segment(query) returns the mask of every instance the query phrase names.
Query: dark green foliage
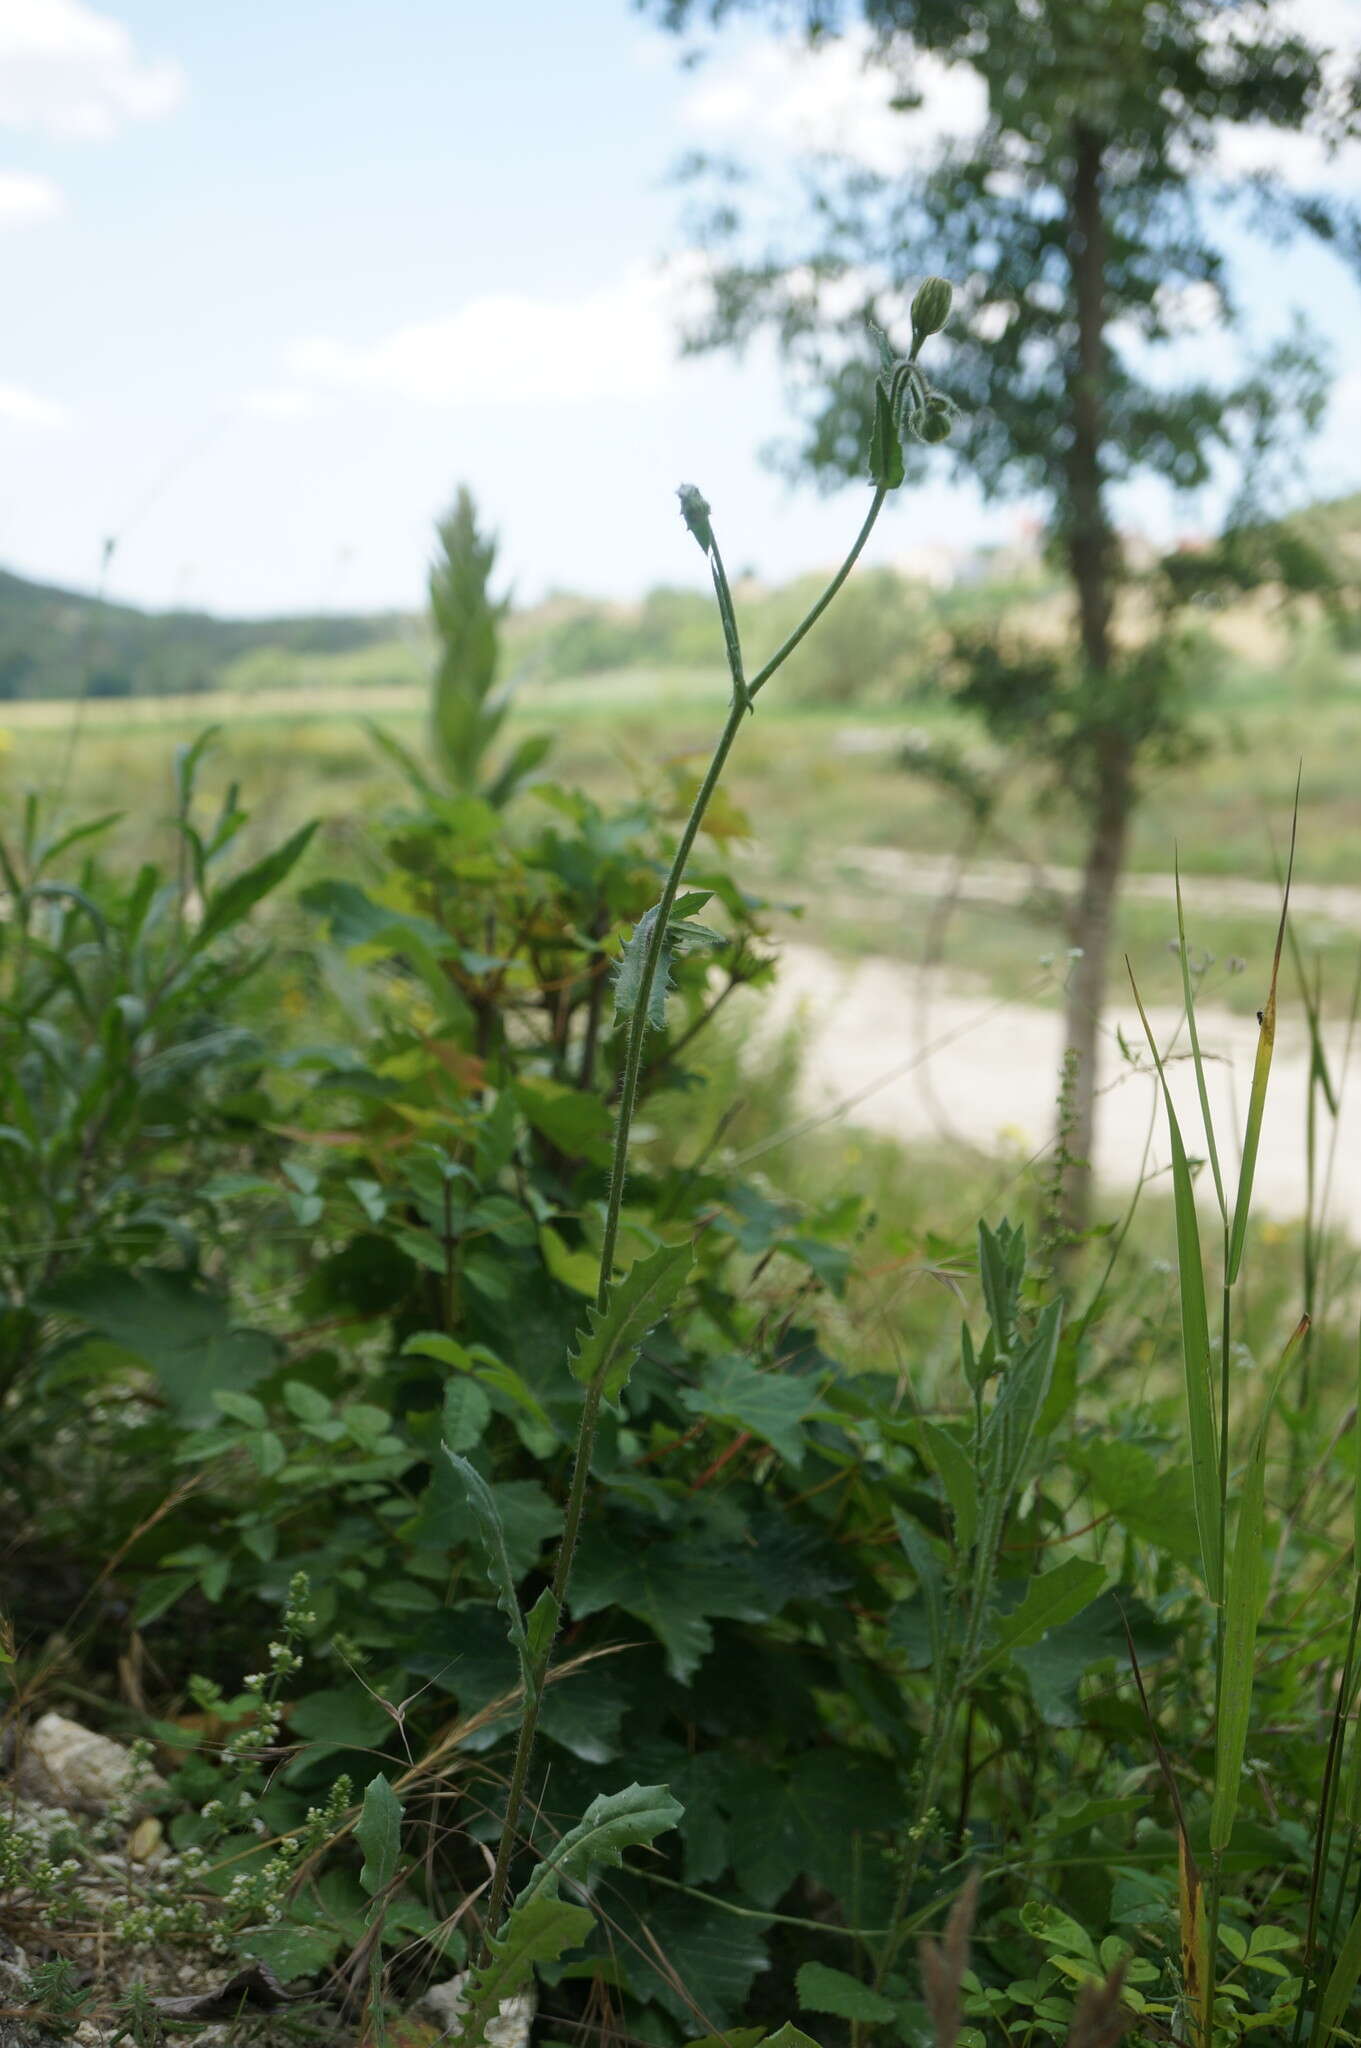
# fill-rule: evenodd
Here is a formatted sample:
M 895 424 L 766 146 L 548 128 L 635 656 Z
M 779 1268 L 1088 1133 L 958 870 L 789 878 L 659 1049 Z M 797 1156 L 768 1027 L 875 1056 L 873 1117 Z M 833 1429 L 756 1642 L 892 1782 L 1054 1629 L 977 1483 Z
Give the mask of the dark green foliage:
M 230 665 L 262 650 L 293 656 L 336 656 L 380 646 L 400 637 L 409 623 L 393 614 L 233 621 L 191 612 L 154 613 L 33 582 L 0 569 L 0 699 L 103 697 L 197 692 L 218 687 Z

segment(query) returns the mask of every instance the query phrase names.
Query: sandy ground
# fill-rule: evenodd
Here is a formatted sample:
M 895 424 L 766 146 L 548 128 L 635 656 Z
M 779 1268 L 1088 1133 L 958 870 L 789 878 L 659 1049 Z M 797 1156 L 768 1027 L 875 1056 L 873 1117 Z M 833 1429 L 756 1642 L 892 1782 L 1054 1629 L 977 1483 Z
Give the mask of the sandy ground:
M 798 1108 L 813 1115 L 845 1102 L 845 1120 L 906 1140 L 962 1143 L 989 1152 L 1038 1153 L 1050 1141 L 1061 1043 L 1060 1012 L 959 993 L 937 979 L 923 984 L 917 970 L 880 957 L 849 964 L 809 946 L 787 945 L 763 1024 L 772 1031 L 799 1024 L 806 1048 Z M 1119 1051 L 1117 1028 L 1132 1049 L 1145 1044 L 1133 1002 L 1127 997 L 1112 1004 L 1104 1047 L 1096 1167 L 1103 1184 L 1127 1189 L 1140 1177 L 1152 1121 L 1148 1170 L 1165 1168 L 1169 1155 L 1163 1116 L 1156 1116 L 1152 1073 L 1133 1069 Z M 1255 1184 L 1254 1209 L 1288 1220 L 1304 1214 L 1307 1195 L 1304 1139 L 1308 1073 L 1307 1038 L 1288 1018 L 1278 1030 Z M 1197 1016 L 1221 1163 L 1236 1184 L 1239 1140 L 1259 1035 L 1255 1023 L 1209 1007 Z M 1361 1239 L 1361 1078 L 1345 1076 L 1328 1214 Z M 1202 1156 L 1205 1144 L 1183 1020 L 1175 1009 L 1155 1009 L 1150 1018 L 1161 1048 L 1174 1048 L 1169 1078 L 1188 1153 Z M 1338 1026 L 1325 1041 L 1336 1084 L 1343 1061 L 1346 1026 Z M 1320 1123 L 1326 1148 L 1331 1120 Z

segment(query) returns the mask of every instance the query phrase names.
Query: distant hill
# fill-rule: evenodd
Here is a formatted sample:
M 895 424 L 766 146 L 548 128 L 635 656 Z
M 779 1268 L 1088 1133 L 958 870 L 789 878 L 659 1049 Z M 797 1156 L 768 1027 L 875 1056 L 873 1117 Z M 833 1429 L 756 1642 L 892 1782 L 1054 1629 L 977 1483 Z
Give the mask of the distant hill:
M 336 657 L 424 639 L 420 621 L 403 614 L 326 615 L 234 620 L 194 611 L 148 612 L 0 571 L 0 700 L 197 692 L 228 685 L 231 671 L 251 668 L 250 657 Z

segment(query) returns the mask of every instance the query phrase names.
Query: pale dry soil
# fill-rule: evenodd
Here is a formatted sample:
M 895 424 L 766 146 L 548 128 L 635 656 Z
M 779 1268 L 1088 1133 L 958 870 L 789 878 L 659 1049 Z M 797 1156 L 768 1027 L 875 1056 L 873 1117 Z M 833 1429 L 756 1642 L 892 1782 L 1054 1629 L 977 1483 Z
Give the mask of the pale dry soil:
M 804 1057 L 795 1114 L 844 1116 L 845 1120 L 906 1142 L 955 1144 L 987 1155 L 1040 1156 L 1052 1142 L 1062 1037 L 1061 1012 L 962 991 L 957 983 L 882 957 L 846 962 L 812 946 L 788 944 L 762 1019 L 761 1034 L 799 1028 Z M 1169 1140 L 1141 1025 L 1130 994 L 1115 990 L 1103 1035 L 1096 1170 L 1102 1185 L 1126 1191 L 1145 1176 L 1168 1189 Z M 1286 1016 L 1278 1025 L 1252 1207 L 1286 1222 L 1304 1215 L 1308 1197 L 1305 1139 L 1309 1062 L 1304 1025 Z M 1255 1022 L 1209 1006 L 1196 1012 L 1220 1159 L 1232 1192 L 1259 1033 Z M 1361 1239 L 1361 1080 L 1346 1071 L 1346 1026 L 1324 1030 L 1325 1049 L 1341 1095 L 1328 1204 L 1330 1220 Z M 1161 1006 L 1149 1014 L 1161 1050 L 1171 1055 L 1166 1071 L 1189 1155 L 1204 1157 L 1206 1146 L 1183 1015 Z M 1332 1121 L 1320 1117 L 1320 1183 L 1331 1143 Z M 1201 1176 L 1201 1200 L 1213 1201 L 1208 1172 Z M 1135 1059 L 1121 1051 L 1119 1033 Z

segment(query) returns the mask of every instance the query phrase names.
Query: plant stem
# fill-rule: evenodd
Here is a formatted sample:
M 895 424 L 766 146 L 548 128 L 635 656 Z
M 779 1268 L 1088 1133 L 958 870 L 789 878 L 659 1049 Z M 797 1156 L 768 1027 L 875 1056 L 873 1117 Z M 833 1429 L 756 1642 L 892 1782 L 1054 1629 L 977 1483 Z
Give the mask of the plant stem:
M 741 649 L 729 587 L 716 542 L 706 549 L 722 621 L 733 690 L 731 707 L 672 859 L 649 936 L 637 998 L 630 1021 L 616 1117 L 607 1206 L 601 1248 L 596 1308 L 603 1313 L 612 1287 L 632 1122 L 635 1112 L 651 998 L 672 908 L 708 807 L 753 698 L 793 651 L 840 590 L 869 537 L 888 493 L 880 486 L 846 559 L 804 619 L 748 686 L 744 676 Z M 553 1644 L 551 1639 L 544 1645 L 524 1702 L 484 1926 L 481 1960 L 484 1967 L 490 1956 L 489 1944 L 504 1916 L 510 1871 L 536 1738 L 543 1690 Z M 551 1585 L 559 1622 L 563 1610 L 584 1510 L 606 1368 L 585 1389 L 564 1519 Z

